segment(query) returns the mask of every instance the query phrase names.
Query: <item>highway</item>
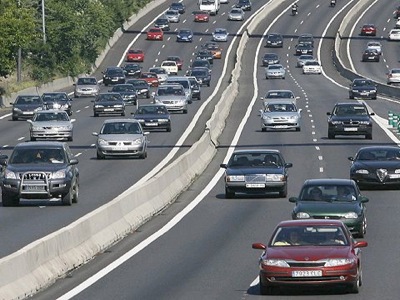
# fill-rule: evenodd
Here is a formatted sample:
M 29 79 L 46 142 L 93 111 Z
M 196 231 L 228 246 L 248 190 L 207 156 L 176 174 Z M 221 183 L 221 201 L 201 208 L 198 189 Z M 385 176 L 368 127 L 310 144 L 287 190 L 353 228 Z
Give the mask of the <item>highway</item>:
M 240 196 L 234 199 L 224 199 L 224 185 L 219 164 L 226 160 L 233 148 L 272 148 L 280 150 L 288 162 L 292 162 L 294 166 L 289 172 L 288 196 L 296 196 L 304 180 L 311 178 L 348 178 L 350 162 L 346 159 L 364 145 L 395 143 L 378 124 L 374 124 L 373 141 L 366 140 L 361 137 L 342 137 L 328 141 L 326 115 L 337 101 L 347 100 L 349 81 L 339 76 L 331 62 L 331 51 L 335 35 L 343 14 L 356 2 L 339 0 L 335 8 L 331 8 L 326 1 L 305 1 L 299 0 L 299 15 L 292 17 L 289 10 L 290 2 L 286 1 L 259 25 L 256 34 L 251 36 L 244 53 L 245 67 L 242 71 L 238 97 L 232 109 L 215 158 L 204 173 L 171 207 L 89 263 L 34 297 L 36 299 L 110 299 L 260 299 L 257 282 L 259 253 L 251 248 L 252 242 L 266 242 L 278 221 L 290 218 L 292 204 L 286 199 L 274 196 L 256 197 Z M 71 207 L 62 207 L 55 201 L 50 204 L 42 202 L 23 203 L 22 207 L 0 209 L 0 228 L 4 243 L 1 254 L 6 255 L 37 239 L 66 225 L 110 200 L 152 170 L 175 145 L 203 100 L 193 102 L 187 115 L 174 115 L 172 133 L 151 133 L 149 156 L 145 161 L 120 159 L 96 161 L 91 132 L 99 129 L 103 118 L 93 118 L 89 99 L 78 99 L 74 101 L 75 137 L 71 147 L 80 160 L 81 180 L 80 203 Z M 397 299 L 399 294 L 396 246 L 400 243 L 397 191 L 368 191 L 362 193 L 370 199 L 367 212 L 368 224 L 366 239 L 370 244 L 363 252 L 363 285 L 358 295 L 342 295 L 341 290 L 331 289 L 312 291 L 284 291 L 282 295 L 270 299 L 309 299 L 313 297 L 335 300 L 338 296 L 353 299 Z M 302 131 L 298 132 L 261 132 L 259 112 L 261 105 L 260 98 L 270 89 L 290 89 L 299 97 L 298 106 L 303 109 Z M 316 43 L 315 50 L 324 68 L 324 75 L 303 75 L 296 65 L 295 47 L 297 36 L 302 33 L 313 33 Z M 193 44 L 182 47 L 172 39 L 163 43 L 145 41 L 143 37 L 138 39 L 136 47 L 146 49 L 147 56 L 161 59 L 171 53 L 182 56 L 187 63 L 195 47 L 204 42 L 198 37 Z M 16 143 L 27 139 L 27 125 L 23 122 L 14 123 L 8 118 L 1 120 L 3 153 L 9 152 Z M 260 63 L 263 53 L 271 50 L 278 53 L 288 73 L 285 80 L 266 80 Z M 358 62 L 364 41 L 355 40 L 350 47 L 354 65 L 358 72 L 383 79 L 380 69 L 371 70 Z M 398 103 L 393 99 L 379 97 L 366 103 L 381 117 L 386 119 L 388 110 L 399 110 Z M 375 24 L 384 24 L 394 9 L 381 1 L 374 4 L 359 23 L 368 22 L 368 17 L 379 11 L 379 20 Z M 281 32 L 284 36 L 284 47 L 280 49 L 265 49 L 263 37 L 268 32 Z M 213 19 L 231 33 L 239 30 L 241 22 L 228 22 L 224 16 L 233 3 L 223 5 L 219 16 Z M 184 144 L 188 146 L 199 137 L 212 107 L 212 102 Z M 117 62 L 132 39 L 129 31 L 127 36 L 104 63 Z M 383 52 L 387 61 L 394 62 L 397 44 L 391 42 Z M 222 70 L 222 60 L 213 67 L 213 88 Z M 212 25 L 189 23 L 194 32 L 205 32 Z M 253 1 L 252 14 L 262 5 L 261 1 Z M 146 68 L 158 62 L 145 60 Z M 212 93 L 212 88 L 203 88 L 206 95 Z M 229 71 L 222 84 L 228 84 Z M 191 8 L 187 3 L 187 11 L 194 10 L 195 4 Z M 145 18 L 150 21 L 158 12 Z M 160 43 L 161 49 L 153 46 Z M 232 59 L 227 64 L 232 68 Z

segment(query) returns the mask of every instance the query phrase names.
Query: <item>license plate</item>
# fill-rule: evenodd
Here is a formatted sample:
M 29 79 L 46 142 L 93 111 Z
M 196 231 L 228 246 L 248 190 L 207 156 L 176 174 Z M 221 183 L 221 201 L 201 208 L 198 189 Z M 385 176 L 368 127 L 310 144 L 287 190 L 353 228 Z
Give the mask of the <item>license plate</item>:
M 118 79 L 113 79 L 110 81 L 118 81 Z
M 246 184 L 246 188 L 265 188 L 265 184 Z
M 43 186 L 27 186 L 26 185 L 25 190 L 43 190 L 46 188 Z
M 287 128 L 287 126 L 285 125 L 276 125 L 275 128 L 280 129 Z
M 104 111 L 108 111 L 106 112 L 110 111 L 114 111 L 114 109 L 112 108 L 105 108 Z
M 145 123 L 145 126 L 158 126 L 158 123 Z
M 344 131 L 358 131 L 358 128 L 344 128 Z
M 30 115 L 34 113 L 31 112 L 23 112 L 24 115 Z
M 322 271 L 320 270 L 308 270 L 304 271 L 292 271 L 292 277 L 322 277 Z
M 128 149 L 128 147 L 120 146 L 116 147 L 112 147 L 112 150 L 115 151 L 127 151 Z

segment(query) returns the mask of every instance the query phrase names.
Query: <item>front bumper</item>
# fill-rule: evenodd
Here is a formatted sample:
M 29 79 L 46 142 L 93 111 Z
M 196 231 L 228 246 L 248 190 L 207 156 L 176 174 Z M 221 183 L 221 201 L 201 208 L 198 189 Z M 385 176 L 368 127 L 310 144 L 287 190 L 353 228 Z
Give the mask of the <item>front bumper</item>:
M 97 148 L 97 152 L 102 154 L 104 156 L 139 156 L 137 157 L 144 155 L 146 151 L 146 149 L 145 145 L 133 145 L 122 147 L 106 145 L 98 145 Z

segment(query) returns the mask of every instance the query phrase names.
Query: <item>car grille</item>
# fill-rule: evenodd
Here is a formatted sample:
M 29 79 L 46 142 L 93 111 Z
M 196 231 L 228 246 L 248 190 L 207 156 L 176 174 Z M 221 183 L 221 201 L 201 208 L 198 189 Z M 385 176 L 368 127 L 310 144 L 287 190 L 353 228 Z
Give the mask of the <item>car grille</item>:
M 357 126 L 361 123 L 359 121 L 355 121 L 349 120 L 351 121 L 343 121 L 343 124 L 346 125 L 352 125 Z
M 339 216 L 313 216 L 314 219 L 326 219 L 335 220 L 339 220 L 342 218 Z
M 322 267 L 324 266 L 326 262 L 324 261 L 287 261 L 287 262 L 290 267 L 304 268 L 315 267 Z
M 132 142 L 130 141 L 126 141 L 122 142 L 108 142 L 108 145 L 113 146 L 127 146 L 132 145 Z
M 264 174 L 260 174 L 256 175 L 245 175 L 245 182 L 258 183 L 265 183 L 266 181 L 266 175 Z
M 50 179 L 52 173 L 50 172 L 29 172 L 25 173 L 19 173 L 19 175 L 18 175 L 20 179 L 29 180 L 43 180 Z

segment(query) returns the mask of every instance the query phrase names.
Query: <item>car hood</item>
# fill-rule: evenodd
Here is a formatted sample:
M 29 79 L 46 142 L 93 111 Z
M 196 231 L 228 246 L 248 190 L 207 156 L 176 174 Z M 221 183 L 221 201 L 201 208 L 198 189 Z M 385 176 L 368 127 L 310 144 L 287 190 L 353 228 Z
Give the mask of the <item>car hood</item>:
M 33 110 L 35 109 L 43 106 L 43 104 L 17 104 L 19 105 L 15 105 L 12 107 L 17 108 L 24 111 L 27 110 Z
M 52 172 L 63 169 L 67 168 L 67 164 L 60 163 L 54 164 L 56 163 L 52 163 L 38 162 L 39 163 L 19 164 L 10 164 L 7 166 L 7 170 L 14 172 L 18 172 L 22 173 L 27 172 Z
M 147 119 L 145 120 L 152 119 L 168 119 L 170 118 L 169 115 L 165 114 L 137 114 L 133 116 L 133 118 L 138 120 L 143 119 Z
M 300 114 L 297 112 L 264 112 L 262 116 L 263 118 L 267 118 L 282 117 L 288 118 L 293 116 L 298 117 Z
M 307 212 L 314 216 L 328 216 L 333 215 L 344 214 L 348 212 L 357 212 L 357 213 L 361 211 L 361 207 L 359 202 L 357 201 L 348 202 L 344 201 L 298 201 L 294 209 L 294 213 L 301 212 Z
M 138 139 L 143 137 L 143 135 L 141 134 L 101 134 L 97 137 L 106 141 L 130 141 Z
M 333 121 L 346 121 L 350 120 L 355 121 L 369 121 L 371 117 L 363 115 L 365 116 L 359 115 L 361 116 L 356 115 L 340 116 L 334 115 L 333 117 L 332 115 L 330 119 Z
M 153 98 L 157 101 L 182 101 L 186 100 L 186 95 L 168 95 L 164 96 L 155 96 L 155 98 Z
M 73 124 L 69 121 L 42 121 L 38 122 L 32 122 L 32 126 L 43 127 L 63 127 L 72 125 Z
M 284 168 L 278 168 L 270 167 L 272 168 L 264 167 L 231 167 L 226 169 L 226 173 L 229 175 L 239 175 L 260 174 L 280 174 L 284 173 Z
M 115 101 L 96 101 L 98 102 L 94 102 L 94 105 L 112 106 L 119 105 L 124 105 L 124 103 L 123 102 Z
M 373 90 L 377 89 L 373 86 L 369 86 L 365 85 L 366 86 L 360 86 L 352 87 L 352 90 Z
M 314 261 L 321 260 L 329 258 L 345 258 L 349 257 L 350 251 L 350 246 L 333 246 L 301 246 L 279 247 L 269 247 L 267 250 L 267 259 L 281 259 L 303 261 Z
M 352 167 L 353 168 L 362 169 L 360 168 L 376 169 L 380 168 L 389 169 L 400 169 L 400 161 L 392 160 L 390 160 L 386 161 L 355 161 Z
M 76 88 L 79 89 L 98 89 L 98 86 L 96 85 L 77 85 Z

